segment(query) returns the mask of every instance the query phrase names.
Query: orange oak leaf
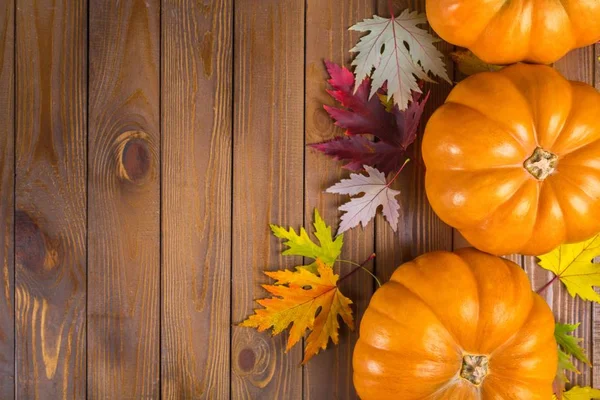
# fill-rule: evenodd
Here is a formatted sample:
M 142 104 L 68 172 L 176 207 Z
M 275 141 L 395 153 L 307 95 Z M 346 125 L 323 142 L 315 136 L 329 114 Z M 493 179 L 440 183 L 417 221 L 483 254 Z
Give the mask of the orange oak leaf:
M 337 345 L 339 338 L 339 326 L 338 315 L 353 330 L 354 322 L 350 305 L 352 301 L 343 295 L 339 290 L 337 286 L 339 275 L 333 273 L 333 269 L 317 259 L 317 275 L 303 268 L 295 270 L 283 270 L 264 273 L 275 280 L 275 285 L 262 285 L 274 297 L 256 300 L 264 308 L 255 310 L 254 314 L 240 324 L 241 326 L 256 328 L 259 332 L 272 328 L 273 335 L 279 334 L 290 326 L 286 352 L 297 343 L 307 330 L 311 331 L 306 341 L 303 365 L 321 350 L 325 349 L 330 339 Z

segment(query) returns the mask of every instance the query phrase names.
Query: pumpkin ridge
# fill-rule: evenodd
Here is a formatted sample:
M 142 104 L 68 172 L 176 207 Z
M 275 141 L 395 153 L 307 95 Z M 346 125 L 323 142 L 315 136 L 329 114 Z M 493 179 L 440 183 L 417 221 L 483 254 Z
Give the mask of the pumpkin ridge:
M 516 190 L 506 199 L 502 202 L 490 209 L 486 216 L 481 219 L 477 224 L 478 225 L 485 229 L 485 227 L 489 221 L 498 210 L 509 202 L 514 199 L 516 195 L 520 193 L 523 188 L 528 181 L 527 179 L 523 179 L 523 180 Z M 466 228 L 471 230 L 471 227 Z M 461 229 L 465 229 L 464 227 Z
M 571 222 L 569 226 L 569 220 L 563 217 L 566 215 L 565 210 L 570 208 L 569 204 L 565 205 L 564 202 L 563 196 L 561 196 L 559 191 L 558 191 L 553 183 L 556 183 L 556 178 L 547 182 L 551 187 L 554 193 L 562 215 L 565 222 L 565 237 L 569 236 L 568 232 L 574 228 L 570 225 L 574 224 Z M 566 180 L 564 181 L 571 185 L 571 183 Z
M 573 82 L 568 80 L 557 71 L 546 65 L 535 65 L 520 63 L 507 67 L 497 73 L 507 78 L 510 82 L 513 88 L 519 93 L 521 97 L 527 105 L 529 113 L 531 116 L 533 130 L 531 134 L 535 140 L 535 145 L 556 154 L 553 147 L 563 132 L 569 121 L 573 118 L 574 102 L 576 98 L 574 91 Z M 538 110 L 536 109 L 519 84 L 512 79 L 512 75 L 508 74 L 501 74 L 505 71 L 509 71 L 513 69 L 532 70 L 538 69 L 541 71 L 546 71 L 551 75 L 553 75 L 552 79 L 558 78 L 568 84 L 571 100 L 569 103 L 569 110 L 563 124 L 556 134 L 552 143 L 542 146 L 540 142 L 538 120 Z M 534 75 L 537 71 L 528 71 L 525 75 Z M 525 83 L 531 83 L 529 80 Z
M 583 144 L 567 152 L 566 152 L 559 154 L 559 159 L 575 154 L 575 153 L 585 149 L 587 147 L 596 144 L 600 141 L 600 139 L 596 139 L 588 143 Z
M 574 107 L 576 99 L 576 94 L 574 90 L 573 84 L 570 80 L 569 83 L 571 94 L 571 99 L 569 111 L 567 117 L 564 122 L 558 133 L 555 137 L 553 142 L 544 149 L 555 154 L 559 157 L 559 161 L 563 157 L 580 148 L 578 148 L 565 153 L 558 154 L 554 149 L 554 147 L 560 139 L 562 135 L 566 134 L 566 129 L 570 124 L 574 117 L 574 111 L 576 108 Z M 537 138 L 537 130 L 536 132 L 536 140 Z M 585 145 L 580 146 L 584 147 Z
M 534 226 L 534 231 L 536 230 L 537 224 L 539 220 L 539 205 L 541 201 L 542 195 L 542 186 L 546 189 L 551 191 L 559 206 L 561 214 L 561 219 L 562 217 L 564 221 L 564 214 L 555 190 L 548 179 L 548 181 L 541 182 L 539 186 L 538 199 L 538 207 L 536 215 L 536 220 Z M 526 254 L 531 253 L 526 250 L 536 238 L 532 235 L 530 239 L 525 243 L 521 247 L 517 252 Z M 561 236 L 562 238 L 560 242 L 563 242 L 567 231 L 563 231 Z M 548 251 L 552 249 L 550 248 Z
M 495 124 L 499 128 L 504 131 L 516 142 L 524 149 L 528 148 L 527 144 L 522 141 L 513 131 L 511 127 L 510 127 L 505 124 L 500 120 L 495 119 L 491 116 L 486 114 L 480 110 L 468 105 L 458 101 L 454 100 L 448 100 L 443 104 L 452 104 L 467 108 L 468 109 L 473 111 L 488 121 Z M 507 82 L 508 80 L 512 84 L 519 96 L 521 96 L 526 103 L 528 101 L 523 95 L 516 87 L 513 81 L 508 78 L 509 77 L 504 77 Z M 531 126 L 535 129 L 535 122 L 532 117 L 531 122 Z M 537 135 L 535 135 L 536 145 L 538 145 L 537 140 Z M 495 74 L 493 73 L 489 73 L 485 72 L 482 74 Z
M 479 309 L 479 313 L 477 330 L 479 331 L 479 324 L 481 320 L 481 301 L 482 297 L 480 293 L 485 293 L 484 289 L 480 287 L 480 281 L 475 274 L 475 271 L 467 260 L 462 257 L 463 252 L 466 253 L 470 253 L 474 252 L 479 255 L 479 251 L 472 248 L 467 248 L 465 249 L 460 249 L 455 252 L 468 267 L 474 279 L 477 283 L 476 287 Z M 535 301 L 533 300 L 530 307 L 527 311 L 527 316 L 519 326 L 518 329 L 503 342 L 487 354 L 483 354 L 480 350 L 478 354 L 487 355 L 490 362 L 492 362 L 494 353 L 499 349 L 503 347 L 511 340 L 513 340 L 530 318 L 535 307 Z M 515 281 L 515 277 L 523 273 L 523 271 L 515 264 L 507 260 L 500 257 L 494 257 L 501 261 L 503 266 L 507 269 L 511 278 L 511 281 Z M 481 348 L 481 339 L 479 333 L 477 336 L 476 348 Z M 531 296 L 535 294 L 532 292 L 528 292 Z M 472 354 L 478 352 L 469 352 Z
M 514 334 L 509 337 L 506 341 L 501 344 L 492 351 L 489 356 L 490 362 L 491 363 L 495 355 L 499 352 L 501 352 L 511 345 L 511 342 L 517 337 L 519 333 L 523 328 L 529 321 L 531 317 L 531 315 L 535 308 L 535 296 L 541 297 L 536 293 L 532 292 L 534 299 L 526 317 L 523 322 L 519 327 L 519 328 L 515 330 Z
M 484 231 L 488 229 L 487 227 L 489 222 L 493 215 L 489 215 L 485 220 L 480 221 L 476 227 L 458 228 L 468 241 L 470 236 L 470 231 L 476 231 L 476 235 L 478 231 Z M 542 182 L 536 182 L 537 189 L 537 196 L 536 203 L 537 205 L 536 212 L 533 224 L 531 225 L 531 229 L 530 238 L 533 238 L 536 226 L 539 216 L 539 204 L 541 200 L 541 185 L 545 184 Z M 501 207 L 511 201 L 518 193 L 527 184 L 526 180 L 521 188 L 509 199 L 504 203 L 494 210 L 494 213 L 498 211 Z M 522 248 L 509 251 L 505 253 L 511 253 L 515 252 L 520 253 L 524 246 Z M 533 239 L 529 239 L 528 243 Z
M 450 332 L 441 319 L 437 312 L 419 295 L 402 283 L 398 281 L 394 280 L 388 281 L 393 283 L 399 285 L 404 288 L 412 295 L 417 299 L 429 310 L 430 310 L 432 314 L 448 334 L 453 341 L 455 345 L 459 348 L 459 355 L 463 351 L 463 347 L 461 343 L 457 339 L 452 332 Z M 464 263 L 464 260 L 460 260 Z
M 582 193 L 587 197 L 593 202 L 597 202 L 599 199 L 590 194 L 584 190 L 584 188 L 576 184 L 571 178 L 564 174 L 560 174 L 562 175 L 556 177 L 555 179 L 560 179 L 565 182 L 572 186 L 581 193 Z

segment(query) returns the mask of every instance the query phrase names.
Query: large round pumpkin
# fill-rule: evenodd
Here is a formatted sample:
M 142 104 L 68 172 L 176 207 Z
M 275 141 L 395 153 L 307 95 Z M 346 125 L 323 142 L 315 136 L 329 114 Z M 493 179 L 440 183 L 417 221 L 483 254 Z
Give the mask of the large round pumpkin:
M 460 250 L 455 253 L 443 252 L 429 253 L 399 267 L 392 276 L 373 296 L 360 325 L 360 335 L 353 355 L 354 383 L 361 400 L 498 400 L 547 400 L 552 398 L 552 383 L 557 370 L 557 345 L 554 338 L 554 320 L 551 310 L 542 298 L 531 290 L 527 276 L 519 266 L 509 261 L 470 248 Z
M 561 244 L 582 241 L 600 232 L 600 93 L 587 84 L 568 81 L 550 67 L 518 64 L 497 72 L 474 75 L 459 83 L 451 92 L 446 102 L 430 118 L 425 131 L 422 148 L 426 169 L 426 191 L 432 207 L 442 220 L 458 229 L 471 244 L 481 250 L 496 254 L 520 253 L 538 255 L 547 252 Z
M 547 64 L 556 61 L 572 49 L 592 44 L 600 39 L 600 0 L 510 0 L 426 0 L 427 17 L 430 24 L 440 37 L 453 44 L 468 48 L 483 60 L 489 63 L 506 64 L 523 61 Z

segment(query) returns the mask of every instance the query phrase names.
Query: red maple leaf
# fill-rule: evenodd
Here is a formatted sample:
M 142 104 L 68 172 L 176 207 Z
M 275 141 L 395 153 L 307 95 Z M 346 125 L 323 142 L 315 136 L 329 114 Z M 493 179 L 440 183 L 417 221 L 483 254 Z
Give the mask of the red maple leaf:
M 414 142 L 424 107 L 429 97 L 429 92 L 421 102 L 421 93 L 413 93 L 413 100 L 407 110 L 401 112 L 396 104 L 389 112 L 378 96 L 369 97 L 371 82 L 370 78 L 364 78 L 354 93 L 355 78 L 352 72 L 346 68 L 326 61 L 325 65 L 330 76 L 328 82 L 333 88 L 327 91 L 332 97 L 340 103 L 341 108 L 324 105 L 324 108 L 335 121 L 335 125 L 345 129 L 346 136 L 337 138 L 321 143 L 311 144 L 310 146 L 323 153 L 346 163 L 343 167 L 355 171 L 362 170 L 364 165 L 369 165 L 387 174 L 398 170 L 406 160 L 406 148 Z M 377 140 L 373 141 L 361 136 L 366 134 L 373 135 Z M 386 95 L 385 88 L 377 92 L 382 95 Z

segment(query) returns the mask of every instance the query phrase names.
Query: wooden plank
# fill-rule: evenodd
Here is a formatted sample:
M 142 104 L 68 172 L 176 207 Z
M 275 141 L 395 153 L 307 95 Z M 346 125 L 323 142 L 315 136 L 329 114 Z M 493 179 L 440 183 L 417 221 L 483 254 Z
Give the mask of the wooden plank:
M 162 282 L 162 393 L 164 399 L 227 399 L 230 391 L 230 351 L 231 205 L 232 79 L 232 28 L 233 6 L 231 0 L 215 0 L 206 4 L 188 0 L 164 0 L 162 6 L 163 21 L 162 90 L 163 163 L 162 212 L 163 261 Z
M 592 358 L 592 305 L 588 302 L 584 302 L 579 299 L 573 299 L 562 284 L 557 282 L 542 293 L 551 307 L 558 322 L 569 323 L 582 322 L 575 334 L 584 339 L 582 344 L 586 350 L 588 357 Z M 592 45 L 572 52 L 555 64 L 555 68 L 561 72 L 567 79 L 585 82 L 594 85 L 594 49 Z M 552 274 L 540 268 L 537 264 L 535 257 L 525 256 L 524 261 L 526 270 L 530 276 L 534 290 L 539 289 L 552 278 Z M 572 385 L 591 385 L 592 370 L 578 361 L 575 366 L 583 373 L 579 375 L 571 373 L 567 375 Z
M 600 309 L 600 305 L 595 302 L 592 306 L 592 354 L 593 358 L 591 361 L 596 368 L 593 368 L 592 373 L 592 384 L 596 387 L 600 387 Z M 594 67 L 594 82 L 596 89 L 600 90 L 600 44 L 596 44 L 595 47 L 593 63 Z M 596 259 L 596 263 L 600 263 L 600 259 Z
M 14 200 L 14 71 L 14 2 L 10 1 L 0 7 L 0 120 L 0 187 L 0 282 L 0 399 L 13 399 L 15 394 L 14 379 L 15 357 L 14 334 L 15 327 L 14 314 L 14 232 L 13 228 Z
M 86 346 L 85 337 L 86 303 L 86 131 L 87 6 L 84 2 L 56 2 L 52 0 L 19 0 L 16 9 L 16 99 L 16 211 L 14 224 L 15 234 L 16 360 L 17 366 L 16 397 L 27 399 L 68 399 L 85 397 L 85 372 Z
M 160 347 L 159 341 L 160 305 L 160 189 L 159 185 L 160 167 L 159 55 L 160 41 L 160 0 L 121 0 L 117 2 L 92 0 L 90 4 L 89 70 L 90 104 L 89 145 L 89 238 L 88 375 L 88 396 L 92 398 L 113 399 L 157 399 L 160 395 L 159 381 Z
M 452 250 L 453 235 L 452 228 L 443 223 L 432 210 L 426 197 L 424 185 L 424 176 L 425 170 L 421 154 L 421 139 L 426 123 L 431 115 L 445 100 L 451 89 L 450 84 L 441 82 L 437 84 L 426 85 L 424 90 L 431 90 L 431 94 L 422 119 L 417 140 L 409 149 L 410 161 L 391 187 L 401 191 L 399 197 L 401 201 L 400 220 L 398 230 L 395 234 L 380 214 L 376 222 L 376 272 L 382 281 L 387 281 L 398 266 L 426 252 L 437 250 Z M 425 0 L 393 0 L 391 4 L 395 15 L 407 8 L 425 13 Z M 387 0 L 378 0 L 378 15 L 389 17 L 390 12 Z M 440 42 L 436 45 L 444 54 L 448 54 L 454 47 L 444 42 Z M 448 68 L 449 77 L 453 77 L 453 66 L 450 58 L 446 57 L 445 61 Z
M 234 325 L 246 318 L 257 305 L 253 299 L 264 297 L 266 293 L 259 285 L 269 281 L 262 272 L 266 269 L 291 268 L 302 263 L 299 257 L 281 256 L 282 244 L 270 235 L 269 223 L 298 227 L 303 224 L 303 110 L 304 0 L 237 0 L 235 4 L 234 63 L 234 155 L 232 316 Z M 271 339 L 269 332 L 259 333 L 252 329 L 234 326 L 232 338 L 232 399 L 301 399 L 302 393 L 301 345 L 297 345 L 285 355 L 286 333 Z
M 350 66 L 351 57 L 349 51 L 358 40 L 360 35 L 347 29 L 352 25 L 375 14 L 375 3 L 371 0 L 354 0 L 343 2 L 332 0 L 308 0 L 306 12 L 306 30 L 305 139 L 306 143 L 317 143 L 342 135 L 343 131 L 336 127 L 323 108 L 323 104 L 336 105 L 326 91 L 328 75 L 323 64 L 323 59 Z M 357 399 L 352 378 L 352 352 L 358 336 L 358 328 L 353 333 L 342 324 L 339 345 L 334 346 L 330 343 L 328 349 L 314 358 L 304 368 L 304 399 Z M 315 208 L 319 210 L 321 217 L 336 230 L 339 223 L 340 212 L 336 209 L 348 200 L 347 196 L 340 196 L 323 193 L 325 189 L 341 179 L 348 177 L 348 171 L 341 168 L 341 164 L 311 150 L 307 150 L 305 158 L 305 226 L 310 232 Z M 374 224 L 370 224 L 366 229 L 358 228 L 344 233 L 344 248 L 340 259 L 362 262 L 374 251 Z M 354 302 L 353 309 L 357 328 L 370 299 L 374 284 L 373 280 L 366 276 L 356 275 L 343 283 L 341 290 Z M 334 269 L 342 276 L 356 267 L 340 262 Z

